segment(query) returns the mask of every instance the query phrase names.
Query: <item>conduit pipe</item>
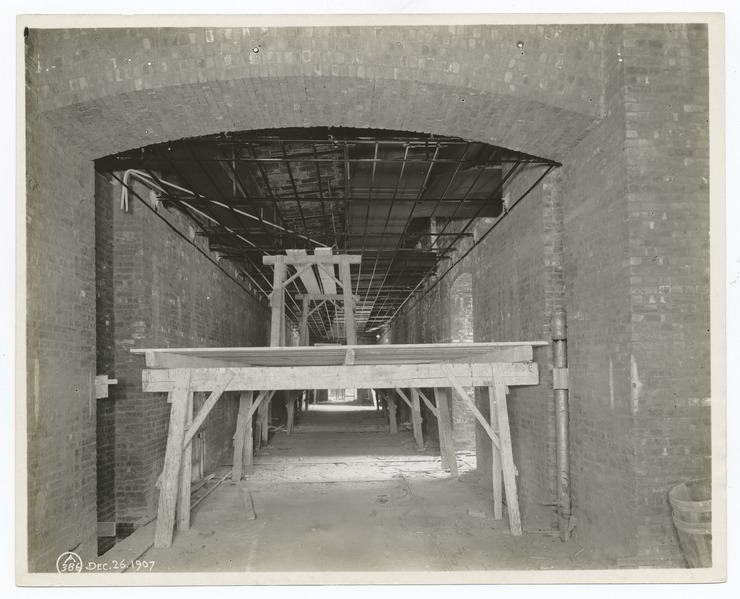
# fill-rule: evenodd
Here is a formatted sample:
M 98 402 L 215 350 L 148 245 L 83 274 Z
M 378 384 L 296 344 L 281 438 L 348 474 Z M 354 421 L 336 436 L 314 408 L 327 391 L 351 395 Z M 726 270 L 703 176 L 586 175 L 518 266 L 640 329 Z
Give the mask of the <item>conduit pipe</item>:
M 128 183 L 130 178 L 134 177 L 146 185 L 151 186 L 163 193 L 168 193 L 150 177 L 147 173 L 134 169 L 129 169 L 124 172 L 122 177 L 124 184 L 122 188 L 121 203 L 121 209 L 128 212 Z M 312 239 L 306 236 L 266 220 L 261 220 L 264 224 L 304 239 L 320 247 L 330 247 L 325 244 Z M 214 200 L 209 200 L 210 203 L 233 211 L 250 219 L 260 221 L 259 217 Z M 189 194 L 197 198 L 199 195 L 191 190 L 180 186 L 165 180 L 160 181 L 169 187 Z M 179 200 L 191 209 L 220 226 L 225 226 L 214 219 L 208 216 L 183 200 Z M 254 247 L 258 247 L 251 242 L 237 234 L 238 237 Z M 234 233 L 230 228 L 224 227 L 231 232 Z
M 571 534 L 571 506 L 569 443 L 569 402 L 568 379 L 567 346 L 567 327 L 565 310 L 560 309 L 554 312 L 552 318 L 553 362 L 553 381 L 556 421 L 556 436 L 557 454 L 558 526 L 562 541 L 569 541 Z

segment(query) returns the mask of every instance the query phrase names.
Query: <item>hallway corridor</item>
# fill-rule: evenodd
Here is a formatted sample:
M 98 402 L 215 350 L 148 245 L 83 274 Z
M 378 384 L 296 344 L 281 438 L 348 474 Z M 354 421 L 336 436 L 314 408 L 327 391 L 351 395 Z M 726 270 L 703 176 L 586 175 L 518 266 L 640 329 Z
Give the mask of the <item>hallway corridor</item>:
M 255 453 L 255 465 L 239 486 L 227 479 L 193 510 L 191 530 L 176 533 L 171 549 L 150 549 L 142 558 L 156 563 L 155 572 L 221 571 L 226 572 L 286 572 L 473 571 L 521 569 L 565 569 L 586 567 L 587 554 L 574 544 L 564 544 L 554 536 L 530 532 L 537 526 L 525 518 L 525 536 L 511 538 L 506 518 L 494 522 L 489 494 L 478 484 L 473 454 L 458 452 L 459 478 L 453 479 L 441 466 L 438 447 L 428 442 L 426 451 L 417 451 L 412 434 L 401 426 L 398 434 L 391 435 L 380 411 L 353 403 L 312 405 L 290 436 L 279 430 L 264 450 Z M 244 496 L 251 496 L 256 518 L 249 521 Z M 230 471 L 225 465 L 216 480 Z

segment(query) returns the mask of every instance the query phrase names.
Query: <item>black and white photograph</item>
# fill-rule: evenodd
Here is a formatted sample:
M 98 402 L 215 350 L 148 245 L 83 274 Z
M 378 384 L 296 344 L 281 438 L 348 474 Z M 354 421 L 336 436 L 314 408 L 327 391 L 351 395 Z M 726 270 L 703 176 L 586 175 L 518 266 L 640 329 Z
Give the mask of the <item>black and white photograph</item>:
M 17 15 L 18 205 L 16 219 L 16 584 L 23 586 L 262 585 L 721 582 L 727 580 L 727 481 L 725 349 L 725 16 L 710 12 L 499 14 L 457 14 L 452 3 L 447 14 Z

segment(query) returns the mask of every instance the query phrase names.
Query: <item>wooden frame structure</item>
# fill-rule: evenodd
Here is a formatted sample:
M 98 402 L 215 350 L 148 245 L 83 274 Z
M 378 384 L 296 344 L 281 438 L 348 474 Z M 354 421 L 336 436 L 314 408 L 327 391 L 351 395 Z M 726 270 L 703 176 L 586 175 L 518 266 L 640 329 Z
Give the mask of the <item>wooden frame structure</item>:
M 313 255 L 299 254 L 263 256 L 263 265 L 274 265 L 273 280 L 273 289 L 270 299 L 270 303 L 272 311 L 271 324 L 270 346 L 285 346 L 285 289 L 290 282 L 298 278 L 314 266 L 318 267 L 320 276 L 325 283 L 325 287 L 334 287 L 329 291 L 335 291 L 338 284 L 341 288 L 343 293 L 305 294 L 300 296 L 303 301 L 303 308 L 301 316 L 301 326 L 306 328 L 304 336 L 307 340 L 307 329 L 308 305 L 306 297 L 316 296 L 316 299 L 343 301 L 345 305 L 345 328 L 348 345 L 357 345 L 357 339 L 354 315 L 354 299 L 351 282 L 350 264 L 361 264 L 361 255 L 337 255 L 319 252 Z M 292 266 L 297 270 L 291 277 L 286 277 L 288 266 Z M 335 277 L 334 268 L 335 264 L 339 269 L 339 278 Z
M 234 452 L 233 481 L 240 481 L 243 464 L 251 464 L 251 419 L 261 406 L 267 405 L 275 390 L 302 390 L 337 388 L 369 388 L 399 397 L 411 405 L 417 444 L 422 447 L 420 399 L 439 420 L 441 455 L 444 467 L 457 476 L 457 465 L 449 416 L 448 389 L 460 396 L 489 436 L 493 450 L 493 486 L 494 516 L 501 519 L 503 499 L 505 495 L 512 535 L 522 533 L 517 495 L 516 470 L 513 459 L 506 395 L 509 387 L 539 383 L 538 367 L 533 361 L 533 348 L 546 342 L 518 343 L 496 343 L 298 347 L 150 349 L 132 351 L 145 355 L 147 368 L 143 373 L 143 390 L 149 392 L 167 392 L 172 405 L 165 460 L 161 479 L 155 547 L 169 547 L 172 541 L 175 523 L 180 530 L 189 529 L 189 503 L 190 477 L 186 475 L 190 443 L 199 428 L 225 391 L 241 392 Z M 490 421 L 482 414 L 466 391 L 465 387 L 486 387 L 489 393 Z M 195 391 L 211 393 L 196 415 L 192 416 L 192 396 Z M 434 402 L 427 395 L 427 389 L 433 389 Z M 404 389 L 410 389 L 410 398 Z
M 341 388 L 370 388 L 384 396 L 388 404 L 390 433 L 397 433 L 396 395 L 410 406 L 417 448 L 424 449 L 420 398 L 439 422 L 441 462 L 453 477 L 458 475 L 447 389 L 459 395 L 484 429 L 492 442 L 494 517 L 500 520 L 505 493 L 512 536 L 522 534 L 506 396 L 509 386 L 538 384 L 538 367 L 533 361 L 533 347 L 546 342 L 407 345 L 357 345 L 350 266 L 361 262 L 360 255 L 333 255 L 328 248 L 311 255 L 299 252 L 263 257 L 263 264 L 274 265 L 273 291 L 270 301 L 272 311 L 269 348 L 202 348 L 131 350 L 145 355 L 148 369 L 143 372 L 143 391 L 167 392 L 172 405 L 164 466 L 160 481 L 160 496 L 154 546 L 167 547 L 172 544 L 175 522 L 181 531 L 190 527 L 191 440 L 225 391 L 241 392 L 234 442 L 232 480 L 239 484 L 244 466 L 253 464 L 252 419 L 256 412 L 261 439 L 267 442 L 270 401 L 277 390 L 287 391 L 288 433 L 292 430 L 295 402 L 289 392 Z M 309 305 L 311 301 L 344 300 L 347 346 L 308 346 Z M 326 293 L 301 294 L 300 347 L 285 347 L 285 286 L 297 277 L 315 278 L 308 270 L 317 265 Z M 468 395 L 465 387 L 488 387 L 490 423 Z M 193 392 L 210 392 L 197 415 L 193 416 Z M 423 389 L 433 389 L 434 403 L 426 396 Z M 288 265 L 296 272 L 286 279 Z M 339 265 L 339 280 L 334 273 L 334 265 Z M 339 284 L 343 294 L 335 293 Z M 410 399 L 403 389 L 410 389 Z

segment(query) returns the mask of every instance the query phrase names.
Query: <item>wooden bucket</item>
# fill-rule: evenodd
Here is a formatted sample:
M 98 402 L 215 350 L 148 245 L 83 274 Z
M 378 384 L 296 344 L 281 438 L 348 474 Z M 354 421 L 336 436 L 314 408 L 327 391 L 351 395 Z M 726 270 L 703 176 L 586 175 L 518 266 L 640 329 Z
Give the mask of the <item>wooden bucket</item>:
M 690 568 L 711 567 L 711 481 L 707 479 L 700 479 L 680 484 L 669 491 L 669 499 L 673 509 L 673 519 L 686 560 Z

